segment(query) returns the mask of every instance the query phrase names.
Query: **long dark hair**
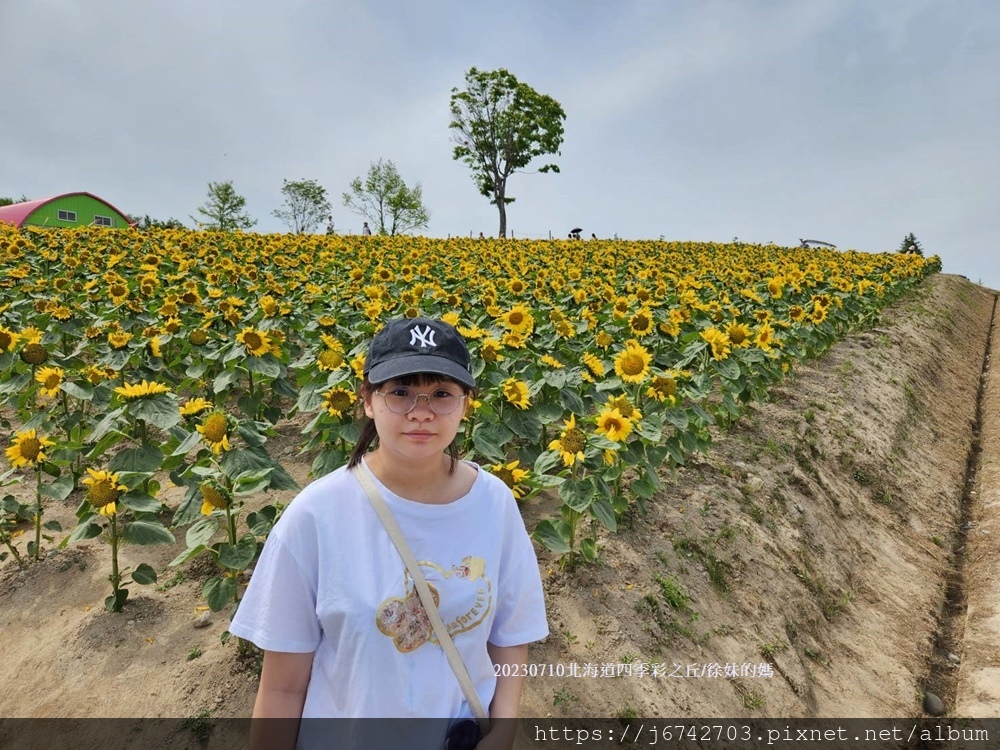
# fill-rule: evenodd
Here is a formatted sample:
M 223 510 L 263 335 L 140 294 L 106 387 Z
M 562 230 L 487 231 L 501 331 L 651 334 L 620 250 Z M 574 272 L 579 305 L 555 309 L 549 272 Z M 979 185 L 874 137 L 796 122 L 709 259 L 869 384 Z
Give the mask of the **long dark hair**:
M 367 416 L 364 411 L 364 400 L 371 395 L 379 384 L 372 384 L 366 374 L 359 388 L 360 396 L 356 410 L 356 416 L 360 429 L 360 435 L 350 456 L 347 466 L 349 470 L 355 468 L 361 461 L 363 456 L 371 449 L 378 446 L 378 435 L 374 421 Z M 402 376 L 396 379 L 401 385 L 410 386 L 422 386 L 442 380 L 446 380 L 460 386 L 468 398 L 474 396 L 474 390 L 445 376 L 429 373 L 418 373 Z M 453 474 L 459 459 L 459 450 L 456 436 L 446 450 L 451 460 L 449 464 L 449 474 Z

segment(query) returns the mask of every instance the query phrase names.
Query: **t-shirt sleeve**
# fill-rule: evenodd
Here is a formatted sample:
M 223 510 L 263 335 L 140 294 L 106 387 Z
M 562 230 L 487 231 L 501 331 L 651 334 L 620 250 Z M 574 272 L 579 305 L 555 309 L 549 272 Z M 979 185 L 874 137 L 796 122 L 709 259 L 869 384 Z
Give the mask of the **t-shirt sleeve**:
M 315 651 L 320 643 L 321 628 L 316 611 L 316 573 L 314 564 L 311 571 L 298 559 L 276 527 L 268 537 L 247 589 L 229 629 L 231 633 L 254 643 L 261 649 L 280 652 L 307 653 Z
M 497 599 L 497 610 L 488 641 L 493 644 L 502 647 L 526 644 L 546 637 L 549 632 L 547 621 L 540 573 L 536 555 L 515 500 L 510 497 L 505 510 L 505 534 L 499 576 Z

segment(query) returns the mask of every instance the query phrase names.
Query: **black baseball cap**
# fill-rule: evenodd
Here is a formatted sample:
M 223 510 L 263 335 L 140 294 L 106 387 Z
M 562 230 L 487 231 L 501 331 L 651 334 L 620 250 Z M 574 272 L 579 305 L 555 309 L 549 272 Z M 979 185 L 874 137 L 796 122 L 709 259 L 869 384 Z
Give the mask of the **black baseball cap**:
M 475 388 L 476 384 L 471 372 L 471 356 L 463 338 L 451 325 L 442 321 L 428 318 L 406 318 L 389 321 L 374 337 L 365 360 L 364 373 L 374 385 L 407 375 L 428 373 L 446 376 L 470 388 Z

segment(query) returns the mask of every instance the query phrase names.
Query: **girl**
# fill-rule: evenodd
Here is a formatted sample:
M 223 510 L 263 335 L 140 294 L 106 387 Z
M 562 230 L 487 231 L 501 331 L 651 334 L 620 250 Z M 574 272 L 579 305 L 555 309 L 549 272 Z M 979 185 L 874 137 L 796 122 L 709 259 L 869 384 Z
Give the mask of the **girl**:
M 348 465 L 312 483 L 292 501 L 271 533 L 229 631 L 255 643 L 266 652 L 253 717 L 289 717 L 303 747 L 304 717 L 386 717 L 469 718 L 473 714 L 428 620 L 408 572 L 354 472 L 367 472 L 384 498 L 418 561 L 443 619 L 490 719 L 517 717 L 528 644 L 548 635 L 538 564 L 515 501 L 506 484 L 471 462 L 458 461 L 454 440 L 475 387 L 468 348 L 456 330 L 442 321 L 418 318 L 391 321 L 371 340 L 361 390 L 365 417 L 359 439 Z M 511 748 L 516 722 L 495 722 L 478 748 Z M 431 744 L 415 743 L 411 728 L 400 747 L 443 747 L 446 725 L 435 722 Z M 289 722 L 255 722 L 253 744 L 264 747 L 266 729 L 288 728 Z M 281 747 L 268 737 L 266 747 Z

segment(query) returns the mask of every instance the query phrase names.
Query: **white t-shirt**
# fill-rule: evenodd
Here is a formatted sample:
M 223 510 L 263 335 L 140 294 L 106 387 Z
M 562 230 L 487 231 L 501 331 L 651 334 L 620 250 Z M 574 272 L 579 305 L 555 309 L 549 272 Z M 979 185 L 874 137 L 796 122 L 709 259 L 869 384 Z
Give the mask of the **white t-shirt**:
M 265 650 L 315 654 L 302 717 L 410 717 L 449 718 L 472 717 L 471 709 L 426 616 L 406 568 L 357 479 L 343 467 L 309 485 L 289 504 L 271 533 L 229 630 Z M 502 647 L 532 643 L 548 634 L 538 562 L 514 498 L 503 481 L 473 465 L 479 474 L 467 495 L 442 505 L 408 501 L 375 482 L 400 526 L 433 592 L 437 594 L 440 612 L 485 707 L 489 707 L 497 683 L 486 642 Z

